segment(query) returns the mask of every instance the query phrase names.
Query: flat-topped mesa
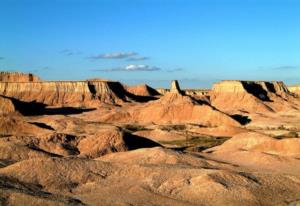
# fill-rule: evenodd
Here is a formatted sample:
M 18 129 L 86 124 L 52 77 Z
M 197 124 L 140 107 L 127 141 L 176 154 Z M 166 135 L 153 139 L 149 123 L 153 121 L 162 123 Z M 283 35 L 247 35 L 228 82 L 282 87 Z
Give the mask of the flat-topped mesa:
M 257 95 L 262 98 L 264 96 L 272 93 L 283 97 L 290 93 L 288 89 L 283 82 L 279 81 L 246 81 L 230 80 L 226 80 L 214 84 L 213 87 L 212 91 L 215 92 L 236 92 L 234 93 L 245 92 L 250 93 L 256 96 Z
M 0 95 L 17 99 L 26 102 L 31 102 L 33 101 L 53 106 L 61 106 L 84 107 L 94 107 L 100 104 L 98 103 L 118 104 L 122 103 L 127 100 L 126 91 L 121 83 L 107 80 L 88 80 L 86 81 L 44 81 L 10 82 L 11 81 L 0 82 Z
M 246 81 L 230 80 L 226 80 L 214 84 L 210 96 L 211 101 L 214 106 L 225 111 L 232 109 L 251 112 L 280 111 L 284 109 L 294 107 L 293 102 L 293 98 L 288 89 L 283 82 L 277 81 Z
M 182 94 L 182 91 L 180 89 L 179 84 L 177 80 L 172 80 L 171 85 L 170 93 L 178 94 Z
M 41 81 L 39 77 L 30 73 L 12 72 L 0 72 L 0 82 L 37 82 Z

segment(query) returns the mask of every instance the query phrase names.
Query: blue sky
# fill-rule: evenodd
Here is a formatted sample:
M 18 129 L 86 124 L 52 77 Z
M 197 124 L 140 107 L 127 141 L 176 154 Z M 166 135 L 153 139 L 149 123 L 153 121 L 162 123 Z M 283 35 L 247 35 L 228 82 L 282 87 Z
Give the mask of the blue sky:
M 46 80 L 79 80 L 98 77 L 122 81 L 127 84 L 147 83 L 154 87 L 167 87 L 171 79 L 179 79 L 183 87 L 210 87 L 213 82 L 224 79 L 271 80 L 282 80 L 289 84 L 300 83 L 300 1 L 293 0 L 153 0 L 0 0 L 0 71 L 11 71 L 34 72 Z

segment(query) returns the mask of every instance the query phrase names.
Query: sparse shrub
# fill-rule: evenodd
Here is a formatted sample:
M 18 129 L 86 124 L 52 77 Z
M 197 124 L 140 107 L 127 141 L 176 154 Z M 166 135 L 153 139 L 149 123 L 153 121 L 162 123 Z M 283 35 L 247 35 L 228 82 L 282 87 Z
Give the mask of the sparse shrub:
M 123 126 L 123 128 L 131 131 L 132 132 L 134 132 L 144 130 L 148 130 L 145 126 L 136 124 L 127 124 Z
M 184 125 L 164 125 L 160 127 L 161 130 L 168 131 L 174 130 L 179 131 L 186 130 L 186 126 Z

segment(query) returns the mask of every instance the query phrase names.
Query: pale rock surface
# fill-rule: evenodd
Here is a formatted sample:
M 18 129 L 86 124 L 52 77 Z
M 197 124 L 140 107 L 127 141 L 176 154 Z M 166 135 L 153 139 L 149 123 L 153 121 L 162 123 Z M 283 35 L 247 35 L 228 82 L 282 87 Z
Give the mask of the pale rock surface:
M 7 114 L 15 112 L 15 107 L 13 103 L 10 99 L 0 96 L 0 115 Z
M 96 81 L 60 81 L 55 82 L 0 82 L 0 94 L 5 96 L 14 98 L 22 101 L 29 102 L 36 101 L 47 105 L 58 106 L 70 106 L 77 107 L 81 106 L 90 107 L 95 107 L 102 103 L 106 103 L 113 104 L 122 103 L 126 98 L 125 91 L 122 85 L 118 82 Z
M 0 82 L 37 82 L 41 81 L 40 78 L 30 73 L 11 72 L 10 72 L 0 72 Z
M 295 110 L 299 110 L 299 100 L 295 99 L 289 92 L 287 88 L 283 82 L 279 82 L 253 81 L 237 81 L 233 80 L 231 81 L 222 81 L 213 85 L 213 88 L 211 93 L 210 98 L 212 105 L 221 110 L 230 113 L 237 112 L 260 113 L 265 113 L 282 111 Z
M 172 80 L 171 85 L 171 87 L 170 92 L 176 94 L 181 94 L 182 92 L 179 86 L 179 84 L 177 80 Z
M 294 85 L 292 86 L 288 86 L 288 90 L 293 93 L 297 95 L 300 95 L 300 85 Z
M 141 84 L 139 85 L 131 86 L 127 86 L 125 87 L 128 92 L 133 94 L 137 96 L 151 96 L 160 95 L 160 93 L 156 91 L 156 90 L 145 84 Z

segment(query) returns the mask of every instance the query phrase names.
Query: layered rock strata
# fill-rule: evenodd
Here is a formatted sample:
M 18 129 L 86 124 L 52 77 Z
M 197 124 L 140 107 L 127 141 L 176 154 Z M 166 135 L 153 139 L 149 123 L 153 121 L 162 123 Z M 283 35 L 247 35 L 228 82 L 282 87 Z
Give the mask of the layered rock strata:
M 271 81 L 273 82 L 261 81 L 238 81 L 232 80 L 230 81 L 222 81 L 214 84 L 211 93 L 210 98 L 212 105 L 219 109 L 226 112 L 231 111 L 259 112 L 274 112 L 293 109 L 298 109 L 298 105 L 294 101 L 293 97 L 283 82 Z
M 10 72 L 0 72 L 0 82 L 37 82 L 41 81 L 40 78 L 30 73 L 11 72 Z
M 49 105 L 56 106 L 92 106 L 100 102 L 107 103 L 119 103 L 126 99 L 126 93 L 123 87 L 119 82 L 97 81 L 57 81 L 55 82 L 0 82 L 0 94 L 7 97 L 11 97 L 22 101 L 29 102 L 35 101 Z

